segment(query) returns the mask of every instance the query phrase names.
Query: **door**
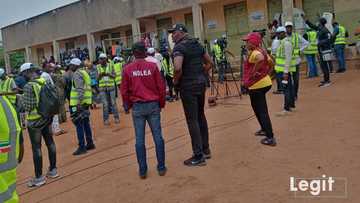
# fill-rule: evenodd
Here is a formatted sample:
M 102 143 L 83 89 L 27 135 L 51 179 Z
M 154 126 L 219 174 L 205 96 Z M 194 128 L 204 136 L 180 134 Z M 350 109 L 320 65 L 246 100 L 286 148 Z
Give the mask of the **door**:
M 170 16 L 169 18 L 165 18 L 159 19 L 157 21 L 157 27 L 158 31 L 159 41 L 160 48 L 161 50 L 168 46 L 168 35 L 167 30 L 172 27 L 172 19 Z
M 333 13 L 334 11 L 334 7 L 333 0 L 304 0 L 303 2 L 303 6 L 305 14 L 309 20 L 313 23 L 315 23 L 318 21 L 319 17 L 320 15 L 321 17 L 324 12 L 328 12 Z
M 275 19 L 276 15 L 277 14 L 281 14 L 282 12 L 282 0 L 270 0 L 266 1 L 268 2 L 268 10 L 269 18 L 268 18 L 270 23 Z
M 188 14 L 185 14 L 185 25 L 187 29 L 189 34 L 192 36 L 194 36 L 194 28 L 193 21 L 193 17 L 192 13 Z
M 247 7 L 246 2 L 242 2 L 238 3 L 224 6 L 225 19 L 227 32 L 228 44 L 228 50 L 234 54 L 237 55 L 241 54 L 240 53 L 240 47 L 244 44 L 241 39 L 244 36 L 249 32 L 248 18 Z

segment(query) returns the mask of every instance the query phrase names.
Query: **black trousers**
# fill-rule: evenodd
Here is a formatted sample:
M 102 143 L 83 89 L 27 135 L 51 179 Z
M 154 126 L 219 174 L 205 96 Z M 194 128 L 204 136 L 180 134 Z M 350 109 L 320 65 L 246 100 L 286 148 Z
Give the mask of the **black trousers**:
M 266 132 L 266 136 L 269 138 L 273 138 L 273 133 L 272 124 L 269 116 L 266 99 L 266 94 L 271 88 L 271 86 L 267 86 L 269 87 L 261 88 L 262 89 L 249 90 L 249 94 L 251 102 L 251 105 L 262 130 Z
M 330 61 L 324 61 L 321 53 L 320 56 L 320 66 L 322 70 L 324 79 L 324 82 L 330 82 L 330 70 L 332 67 L 332 62 Z
M 173 78 L 169 76 L 166 76 L 165 78 L 168 86 L 169 88 L 169 93 L 170 97 L 173 97 L 174 95 L 173 90 L 174 92 L 174 89 Z
M 205 102 L 205 93 L 206 89 L 205 84 L 203 86 L 194 88 L 191 90 L 180 90 L 180 94 L 188 127 L 191 138 L 193 152 L 195 156 L 199 157 L 203 156 L 203 151 L 209 149 L 209 137 L 207 120 L 205 114 L 204 110 Z
M 28 128 L 28 130 L 32 147 L 34 167 L 36 179 L 42 176 L 42 171 L 43 165 L 42 158 L 41 141 L 43 137 L 48 150 L 48 154 L 49 160 L 50 165 L 49 170 L 56 168 L 56 146 L 53 137 L 51 129 L 51 123 L 42 128 Z

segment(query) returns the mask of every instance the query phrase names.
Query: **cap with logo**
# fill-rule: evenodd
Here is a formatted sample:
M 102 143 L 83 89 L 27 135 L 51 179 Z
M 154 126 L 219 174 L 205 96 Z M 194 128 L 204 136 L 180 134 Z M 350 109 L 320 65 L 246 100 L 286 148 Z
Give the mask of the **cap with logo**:
M 279 26 L 276 30 L 277 33 L 286 32 L 286 28 L 282 26 L 280 28 Z
M 99 59 L 106 59 L 107 57 L 108 56 L 104 53 L 102 53 L 99 55 Z
M 36 67 L 31 63 L 25 63 L 21 65 L 20 69 L 20 73 L 21 73 L 28 70 L 32 69 L 36 69 Z
M 151 47 L 147 49 L 147 53 L 150 54 L 154 54 L 155 53 L 155 49 Z
M 73 58 L 70 62 L 70 65 L 80 66 L 82 62 L 81 61 L 81 60 L 77 58 Z
M 188 32 L 186 27 L 182 24 L 174 24 L 172 28 L 167 31 L 170 33 L 172 33 L 176 31 L 179 31 L 187 33 Z

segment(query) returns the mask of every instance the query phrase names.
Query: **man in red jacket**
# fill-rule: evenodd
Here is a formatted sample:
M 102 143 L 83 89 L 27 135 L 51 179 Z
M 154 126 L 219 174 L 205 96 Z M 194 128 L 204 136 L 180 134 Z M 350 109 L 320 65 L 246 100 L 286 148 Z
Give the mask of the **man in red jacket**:
M 142 42 L 138 42 L 133 45 L 133 53 L 136 59 L 131 63 L 125 66 L 122 79 L 121 91 L 125 113 L 132 109 L 132 114 L 136 138 L 136 143 L 135 147 L 139 166 L 139 175 L 141 179 L 145 179 L 147 175 L 146 148 L 145 147 L 145 126 L 147 121 L 151 129 L 155 144 L 157 158 L 158 164 L 157 169 L 160 176 L 164 176 L 166 172 L 164 141 L 162 136 L 161 121 L 160 116 L 161 108 L 165 108 L 166 87 L 161 75 L 155 63 L 148 62 L 145 60 L 146 54 L 145 44 Z

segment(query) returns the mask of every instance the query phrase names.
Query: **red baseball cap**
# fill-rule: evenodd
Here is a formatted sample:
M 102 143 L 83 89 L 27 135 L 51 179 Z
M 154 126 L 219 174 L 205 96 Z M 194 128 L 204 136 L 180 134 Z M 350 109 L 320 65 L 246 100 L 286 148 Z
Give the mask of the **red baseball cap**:
M 247 41 L 252 44 L 256 46 L 260 46 L 261 42 L 262 42 L 262 38 L 260 34 L 256 32 L 251 32 L 253 33 L 250 33 L 242 39 L 244 40 L 242 41 Z

